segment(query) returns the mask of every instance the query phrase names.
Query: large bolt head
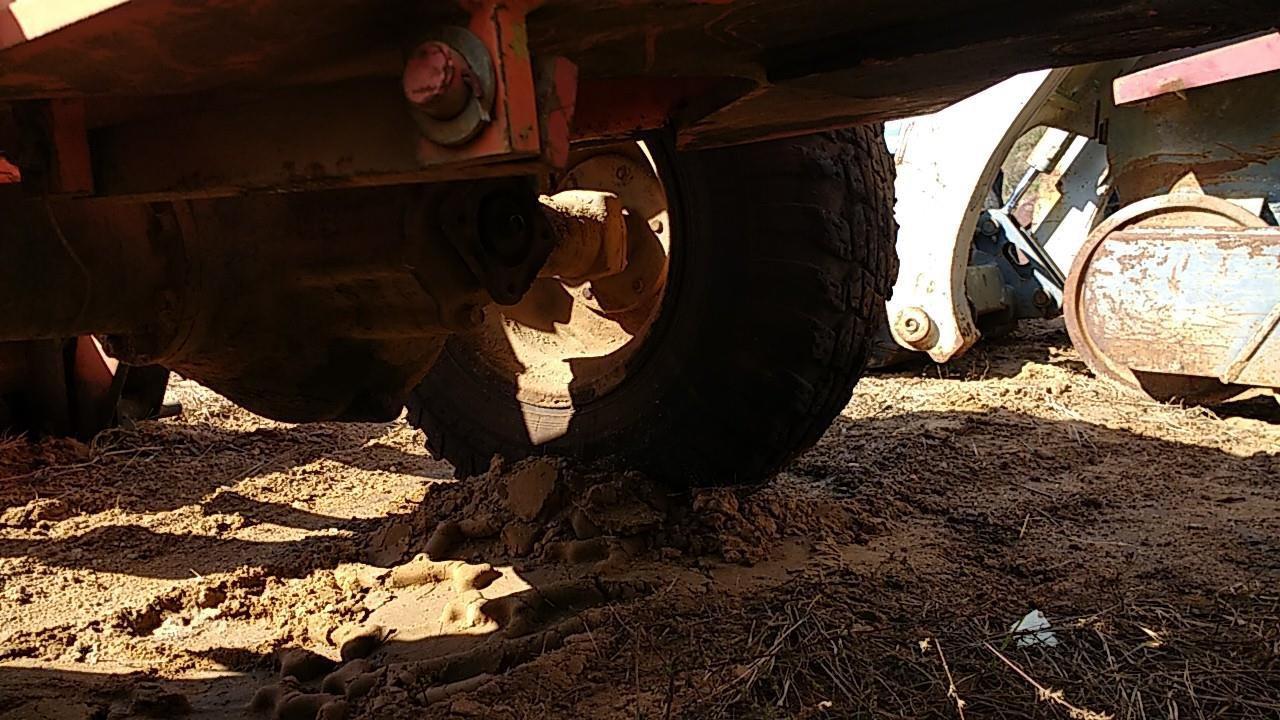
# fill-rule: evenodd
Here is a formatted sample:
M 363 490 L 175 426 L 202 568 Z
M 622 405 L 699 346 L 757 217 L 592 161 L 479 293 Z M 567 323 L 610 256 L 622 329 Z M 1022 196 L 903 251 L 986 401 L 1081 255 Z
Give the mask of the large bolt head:
M 465 59 L 455 50 L 444 42 L 430 41 L 420 44 L 410 55 L 404 70 L 402 85 L 406 100 L 425 114 L 438 120 L 447 120 L 460 115 L 473 96 L 471 85 L 467 78 L 470 68 Z
M 932 321 L 928 315 L 922 308 L 914 306 L 901 310 L 895 319 L 894 326 L 895 333 L 900 340 L 918 349 L 927 344 L 932 332 Z

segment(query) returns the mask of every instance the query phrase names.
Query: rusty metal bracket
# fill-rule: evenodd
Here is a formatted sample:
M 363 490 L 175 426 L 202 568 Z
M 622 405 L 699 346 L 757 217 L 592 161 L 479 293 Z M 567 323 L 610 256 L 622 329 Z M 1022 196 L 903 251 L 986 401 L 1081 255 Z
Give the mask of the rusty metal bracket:
M 577 91 L 577 66 L 561 56 L 549 55 L 533 62 L 524 29 L 527 6 L 488 1 L 473 7 L 469 26 L 428 35 L 432 44 L 420 58 L 411 50 L 400 82 L 374 76 L 287 88 L 238 103 L 192 108 L 175 99 L 146 118 L 92 130 L 90 135 L 96 195 L 151 201 L 217 197 L 249 193 L 324 189 L 548 174 L 566 163 Z
M 492 120 L 496 79 L 490 52 L 478 38 L 465 28 L 447 26 L 435 29 L 425 41 L 412 51 L 406 63 L 402 82 L 411 113 L 423 136 L 435 144 L 452 147 L 464 145 L 477 136 Z
M 540 125 L 542 149 L 542 157 L 545 163 L 558 170 L 566 168 L 569 162 L 570 144 L 574 136 L 578 89 L 578 68 L 574 63 L 563 57 L 554 56 L 535 62 L 537 102 L 540 109 Z
M 529 51 L 525 19 L 529 7 L 521 3 L 508 3 L 486 0 L 471 8 L 471 17 L 465 33 L 455 29 L 447 29 L 438 37 L 465 58 L 478 80 L 476 100 L 467 112 L 479 112 L 489 100 L 485 96 L 485 85 L 492 79 L 492 113 L 465 143 L 443 145 L 426 132 L 416 145 L 419 163 L 426 166 L 463 161 L 480 161 L 486 158 L 501 158 L 508 160 L 538 157 L 542 150 L 533 62 Z M 411 62 L 405 70 L 412 71 L 415 65 Z

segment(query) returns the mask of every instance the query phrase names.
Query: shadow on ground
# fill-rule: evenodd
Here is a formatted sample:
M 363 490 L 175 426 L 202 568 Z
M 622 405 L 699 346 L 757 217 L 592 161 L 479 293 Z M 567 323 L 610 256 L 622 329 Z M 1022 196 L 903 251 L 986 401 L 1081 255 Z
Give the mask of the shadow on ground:
M 667 495 L 644 506 L 661 508 L 660 518 L 638 531 L 581 540 L 571 512 L 534 525 L 503 509 L 501 477 L 435 486 L 414 513 L 344 525 L 353 534 L 330 548 L 315 538 L 262 542 L 170 535 L 125 525 L 51 540 L 0 540 L 0 557 L 26 556 L 42 565 L 148 577 L 148 557 L 124 558 L 112 548 L 135 547 L 208 557 L 212 573 L 256 563 L 270 544 L 271 573 L 284 577 L 315 576 L 361 556 L 378 534 L 409 522 L 416 533 L 400 557 L 407 562 L 445 522 L 465 522 L 487 514 L 496 525 L 477 538 L 455 538 L 450 568 L 493 566 L 501 574 L 468 587 L 448 574 L 393 588 L 385 578 L 350 591 L 363 610 L 348 616 L 394 632 L 370 659 L 377 678 L 371 693 L 353 704 L 375 715 L 440 714 L 473 708 L 499 716 L 694 717 L 800 716 L 955 717 L 945 678 L 949 672 L 972 714 L 1038 717 L 1035 689 L 995 653 L 1079 707 L 1135 718 L 1143 705 L 1206 716 L 1267 717 L 1280 707 L 1280 621 L 1274 589 L 1280 580 L 1280 459 L 1273 450 L 1226 451 L 1192 435 L 1176 441 L 1084 420 L 1047 419 L 1018 409 L 930 411 L 839 419 L 819 444 L 766 488 Z M 94 713 L 128 706 L 148 672 L 23 666 L 23 657 L 40 658 L 40 637 L 6 647 L 0 694 L 8 706 L 70 694 Z M 193 680 L 178 672 L 163 685 L 189 699 L 197 716 L 214 717 L 242 704 L 275 674 L 275 654 L 255 647 L 190 651 L 192 666 L 225 665 L 230 677 Z M 1062 650 L 1020 647 L 1007 628 L 1033 607 L 1052 618 L 1064 643 Z M 751 566 L 725 561 L 736 534 L 770 557 Z M 507 528 L 533 525 L 538 533 L 529 555 L 511 552 Z M 333 639 L 296 631 L 277 639 L 333 655 Z M 566 507 L 583 506 L 592 486 L 564 489 Z M 158 497 L 150 507 L 173 507 L 178 500 Z

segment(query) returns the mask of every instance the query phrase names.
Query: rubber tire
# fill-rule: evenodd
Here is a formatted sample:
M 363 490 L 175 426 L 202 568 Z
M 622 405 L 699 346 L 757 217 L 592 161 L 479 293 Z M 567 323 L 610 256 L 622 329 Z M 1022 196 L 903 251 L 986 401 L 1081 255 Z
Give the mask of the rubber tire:
M 621 384 L 600 398 L 576 400 L 572 412 L 520 406 L 506 382 L 485 376 L 449 345 L 409 402 L 409 421 L 425 431 L 430 452 L 453 463 L 460 477 L 484 472 L 494 454 L 513 459 L 535 454 L 551 454 L 637 467 L 678 486 L 735 484 L 761 481 L 814 444 L 851 398 L 897 272 L 893 192 L 894 166 L 878 123 L 847 130 L 694 153 L 653 152 L 669 197 L 674 225 L 669 282 L 660 316 Z M 530 440 L 524 415 L 528 411 L 538 421 L 567 423 L 563 436 L 535 446 Z

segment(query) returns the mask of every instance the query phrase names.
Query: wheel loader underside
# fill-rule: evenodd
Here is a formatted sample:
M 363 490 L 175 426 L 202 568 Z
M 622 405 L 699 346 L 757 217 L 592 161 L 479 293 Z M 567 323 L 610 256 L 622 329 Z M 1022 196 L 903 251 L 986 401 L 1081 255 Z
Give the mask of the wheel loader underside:
M 170 367 L 223 392 L 259 413 L 288 420 L 388 418 L 395 415 L 450 333 L 473 326 L 484 305 L 518 303 L 554 252 L 569 253 L 575 241 L 549 223 L 537 200 L 565 175 L 571 146 L 633 139 L 651 132 L 671 132 L 682 149 L 704 148 L 793 135 L 937 109 L 1023 69 L 1093 61 L 1234 37 L 1274 23 L 1272 0 L 1081 0 L 1036 6 L 986 0 L 918 3 L 834 0 L 659 3 L 547 2 L 306 3 L 235 0 L 208 5 L 156 0 L 14 1 L 0 11 L 0 148 L 11 165 L 0 198 L 0 336 L 7 358 L 31 358 L 31 343 L 101 335 L 107 352 L 82 350 L 98 383 L 86 383 L 75 361 L 66 370 L 91 418 L 119 396 L 111 362 Z M 14 359 L 0 392 L 32 386 L 32 368 Z

